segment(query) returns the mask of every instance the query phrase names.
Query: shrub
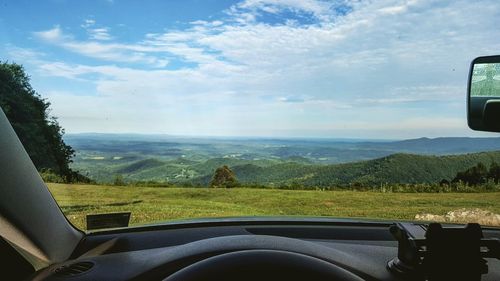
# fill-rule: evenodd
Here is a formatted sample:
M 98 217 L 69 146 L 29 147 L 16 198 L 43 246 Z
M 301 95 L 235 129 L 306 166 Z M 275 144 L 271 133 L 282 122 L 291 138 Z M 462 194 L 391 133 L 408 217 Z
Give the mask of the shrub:
M 44 182 L 51 183 L 66 183 L 66 180 L 61 176 L 48 169 L 43 169 L 45 170 L 40 171 L 40 175 L 42 178 Z

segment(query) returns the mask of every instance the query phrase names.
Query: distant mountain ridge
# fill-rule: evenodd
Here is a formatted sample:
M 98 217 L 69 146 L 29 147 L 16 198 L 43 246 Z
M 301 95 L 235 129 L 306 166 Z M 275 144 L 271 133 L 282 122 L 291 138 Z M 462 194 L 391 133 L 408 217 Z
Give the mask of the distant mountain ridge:
M 444 154 L 461 153 L 485 151 L 491 151 L 500 150 L 500 138 L 497 137 L 493 138 L 481 138 L 459 137 L 441 137 L 439 138 L 424 138 L 412 139 L 390 142 L 381 142 L 371 143 L 369 142 L 357 144 L 363 147 L 381 148 L 385 148 L 393 150 L 408 151 L 415 153 L 427 153 L 431 154 L 435 153 Z

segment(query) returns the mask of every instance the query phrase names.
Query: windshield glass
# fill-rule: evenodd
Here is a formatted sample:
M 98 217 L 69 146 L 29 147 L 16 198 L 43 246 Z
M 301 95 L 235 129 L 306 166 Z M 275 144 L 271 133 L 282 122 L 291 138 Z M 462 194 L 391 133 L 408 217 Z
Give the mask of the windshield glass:
M 185 219 L 239 216 L 319 216 L 339 218 L 392 219 L 480 223 L 500 227 L 500 135 L 472 131 L 467 127 L 466 104 L 467 79 L 472 58 L 484 55 L 497 55 L 500 49 L 500 4 L 497 0 L 472 1 L 238 0 L 126 1 L 114 0 L 78 1 L 1 1 L 0 16 L 0 107 L 4 111 L 48 187 L 68 219 L 80 229 L 107 227 L 93 224 L 91 215 L 119 213 L 113 220 L 130 220 L 130 226 Z M 473 97 L 500 90 L 499 66 L 483 64 L 474 69 Z

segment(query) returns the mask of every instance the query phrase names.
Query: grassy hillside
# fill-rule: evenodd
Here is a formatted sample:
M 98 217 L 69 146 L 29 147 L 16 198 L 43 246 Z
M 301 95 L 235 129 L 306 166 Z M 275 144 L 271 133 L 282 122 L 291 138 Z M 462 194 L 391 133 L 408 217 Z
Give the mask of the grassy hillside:
M 237 188 L 231 189 L 193 188 L 161 188 L 52 184 L 47 184 L 50 190 L 71 222 L 81 228 L 85 228 L 85 215 L 90 214 L 128 211 L 132 212 L 131 223 L 135 225 L 169 220 L 208 217 L 247 216 L 265 216 L 269 215 L 294 216 L 321 216 L 396 219 L 413 220 L 416 214 L 427 213 L 442 215 L 449 211 L 465 208 L 479 208 L 500 214 L 500 192 L 484 193 L 388 193 L 345 191 L 291 190 Z

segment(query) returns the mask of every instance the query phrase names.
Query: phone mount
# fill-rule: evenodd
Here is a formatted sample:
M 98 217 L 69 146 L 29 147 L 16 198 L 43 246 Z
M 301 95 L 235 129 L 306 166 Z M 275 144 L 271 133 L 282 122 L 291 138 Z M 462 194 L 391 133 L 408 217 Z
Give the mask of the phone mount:
M 423 225 L 418 225 L 410 223 L 396 223 L 390 227 L 390 232 L 398 242 L 398 256 L 390 261 L 387 266 L 391 272 L 409 280 L 427 280 L 431 281 L 444 280 L 481 280 L 481 275 L 488 273 L 488 266 L 485 258 L 495 258 L 500 259 L 500 239 L 484 239 L 480 224 L 468 224 L 464 227 L 444 227 L 438 223 L 430 223 L 426 229 Z

